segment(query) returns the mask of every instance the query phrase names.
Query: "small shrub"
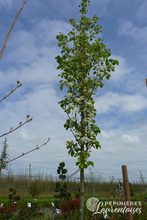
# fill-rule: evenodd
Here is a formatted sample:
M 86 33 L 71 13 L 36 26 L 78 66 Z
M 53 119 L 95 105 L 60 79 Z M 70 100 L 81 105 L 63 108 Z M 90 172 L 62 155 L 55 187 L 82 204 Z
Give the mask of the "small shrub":
M 77 199 L 72 199 L 64 201 L 61 203 L 60 208 L 62 213 L 68 213 L 74 210 L 76 210 L 80 209 L 80 199 L 76 198 Z
M 12 205 L 0 207 L 0 220 L 6 220 L 11 219 L 16 212 L 17 209 L 16 204 L 12 204 Z
M 13 203 L 20 200 L 20 195 L 17 195 L 16 190 L 12 188 L 10 188 L 9 191 L 8 200 L 9 198 L 10 203 Z
M 71 193 L 69 191 L 68 193 L 67 182 L 65 182 L 65 180 L 67 176 L 67 169 L 65 168 L 65 164 L 64 162 L 60 162 L 57 170 L 57 173 L 59 176 L 60 181 L 56 183 L 55 188 L 55 197 L 60 199 L 60 201 L 62 200 L 66 200 L 70 198 L 71 197 Z
M 21 208 L 20 208 L 17 214 L 16 220 L 32 220 L 32 212 L 31 208 L 25 207 Z
M 40 192 L 39 187 L 36 181 L 33 181 L 30 185 L 29 189 L 29 193 L 33 198 L 39 195 Z

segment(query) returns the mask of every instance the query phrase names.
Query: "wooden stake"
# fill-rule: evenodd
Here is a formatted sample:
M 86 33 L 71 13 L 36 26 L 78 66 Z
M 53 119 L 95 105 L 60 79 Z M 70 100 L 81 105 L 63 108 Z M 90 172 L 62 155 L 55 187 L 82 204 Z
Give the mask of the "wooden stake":
M 147 77 L 145 80 L 146 86 L 147 88 Z
M 126 202 L 130 202 L 131 200 L 130 192 L 129 183 L 128 177 L 127 166 L 126 165 L 122 165 L 122 172 L 123 178 L 124 188 L 125 200 Z M 133 220 L 133 215 L 130 211 L 127 216 L 129 217 L 126 219 L 130 220 Z M 130 204 L 128 207 L 130 208 Z

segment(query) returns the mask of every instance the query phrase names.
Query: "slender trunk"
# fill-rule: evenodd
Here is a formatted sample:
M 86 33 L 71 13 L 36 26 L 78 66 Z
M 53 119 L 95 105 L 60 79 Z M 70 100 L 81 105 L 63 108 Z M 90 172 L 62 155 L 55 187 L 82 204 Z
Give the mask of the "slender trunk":
M 84 183 L 85 178 L 84 177 L 84 168 L 80 168 L 80 220 L 84 220 L 84 197 L 85 199 L 84 194 L 85 190 Z M 81 127 L 83 122 L 85 116 L 84 111 L 84 109 L 82 109 L 81 112 Z M 84 153 L 84 144 L 85 143 L 81 144 L 81 157 L 85 156 L 83 155 Z M 85 134 L 85 130 L 82 130 L 82 135 L 84 138 Z M 84 102 L 83 105 L 84 107 Z
M 81 168 L 80 171 L 80 220 L 84 220 L 84 196 L 85 192 L 84 179 L 84 168 Z
M 84 183 L 85 179 L 84 172 L 84 168 L 80 168 L 80 220 L 84 220 L 84 208 L 85 188 Z M 81 125 L 82 137 L 85 137 L 86 130 L 82 128 L 82 125 L 85 118 L 85 100 L 82 100 L 81 107 Z M 81 93 L 81 97 L 84 96 L 84 87 L 85 75 L 82 80 L 83 82 L 82 81 Z M 83 142 L 81 145 L 81 154 L 82 158 L 84 155 L 85 146 Z M 83 158 L 83 162 L 84 162 L 84 158 Z M 83 54 L 84 49 L 82 52 Z

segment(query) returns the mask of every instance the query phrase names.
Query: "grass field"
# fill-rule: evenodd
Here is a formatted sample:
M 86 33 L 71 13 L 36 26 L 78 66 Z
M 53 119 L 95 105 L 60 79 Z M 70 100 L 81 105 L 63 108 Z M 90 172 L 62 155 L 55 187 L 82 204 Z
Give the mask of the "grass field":
M 26 213 L 31 210 L 26 210 L 26 205 L 28 202 L 33 204 L 36 203 L 38 208 L 45 208 L 47 207 L 51 209 L 51 203 L 56 201 L 55 194 L 55 188 L 56 180 L 52 179 L 45 178 L 43 179 L 39 177 L 34 179 L 31 179 L 24 175 L 17 176 L 1 176 L 0 181 L 0 204 L 10 205 L 10 201 L 8 197 L 10 193 L 8 189 L 12 188 L 16 190 L 16 195 L 20 195 L 20 201 L 17 202 L 18 206 L 23 208 Z M 123 192 L 119 192 L 118 187 L 118 181 L 98 181 L 94 180 L 87 180 L 85 183 L 85 203 L 88 198 L 93 197 L 101 199 L 101 201 L 112 200 L 124 200 Z M 147 184 L 135 183 L 136 182 L 130 184 L 131 196 L 132 200 L 142 201 L 142 211 L 141 215 L 134 215 L 134 220 L 147 220 L 147 207 L 146 203 L 147 199 Z M 68 190 L 71 192 L 72 198 L 78 197 L 79 191 L 79 182 L 74 180 L 67 182 Z M 56 219 L 78 219 L 79 214 L 76 210 L 71 216 L 65 214 L 64 216 L 60 215 Z M 85 208 L 86 214 L 85 219 L 103 219 L 103 216 L 96 216 L 93 218 L 90 212 Z M 125 215 L 116 214 L 111 216 L 110 220 L 117 219 L 126 219 Z M 45 216 L 38 215 L 40 216 L 31 216 L 30 220 L 34 219 L 38 220 L 39 219 L 52 219 Z M 12 219 L 3 217 L 5 216 L 0 216 L 0 220 Z M 13 216 L 12 220 L 18 219 Z M 34 192 L 33 196 L 32 196 L 31 192 Z M 32 215 L 27 214 L 30 216 Z M 24 217 L 27 218 L 29 217 Z

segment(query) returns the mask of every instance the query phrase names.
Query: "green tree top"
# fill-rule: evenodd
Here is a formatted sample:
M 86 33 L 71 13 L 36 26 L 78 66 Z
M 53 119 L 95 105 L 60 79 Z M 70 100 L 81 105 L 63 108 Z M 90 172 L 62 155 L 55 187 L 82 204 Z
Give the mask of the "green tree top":
M 0 175 L 2 171 L 2 170 L 6 168 L 7 166 L 7 161 L 8 157 L 7 148 L 8 148 L 7 139 L 5 138 L 3 145 L 3 146 L 0 157 Z
M 115 65 L 119 64 L 116 59 L 112 59 L 110 50 L 106 48 L 100 36 L 102 30 L 101 26 L 97 24 L 99 19 L 96 15 L 92 18 L 87 17 L 88 7 L 90 3 L 90 0 L 82 0 L 80 7 L 81 16 L 79 21 L 72 19 L 69 20 L 72 27 L 72 29 L 67 35 L 60 33 L 57 37 L 58 45 L 61 49 L 61 54 L 58 56 L 56 58 L 58 65 L 57 69 L 61 70 L 59 77 L 61 78 L 60 83 L 60 90 L 65 89 L 66 95 L 64 99 L 60 101 L 60 105 L 63 110 L 67 113 L 68 117 L 64 126 L 67 130 L 70 129 L 75 137 L 75 140 L 67 141 L 67 145 L 68 151 L 71 156 L 77 157 L 77 161 L 76 165 L 80 168 L 85 168 L 90 165 L 94 165 L 92 161 L 88 161 L 90 154 L 90 150 L 92 147 L 96 149 L 100 147 L 100 143 L 97 139 L 97 134 L 101 132 L 96 123 L 95 119 L 96 115 L 96 110 L 94 107 L 94 95 L 96 94 L 98 87 L 103 87 L 103 82 L 104 78 L 109 79 L 111 75 L 111 72 L 115 70 Z

